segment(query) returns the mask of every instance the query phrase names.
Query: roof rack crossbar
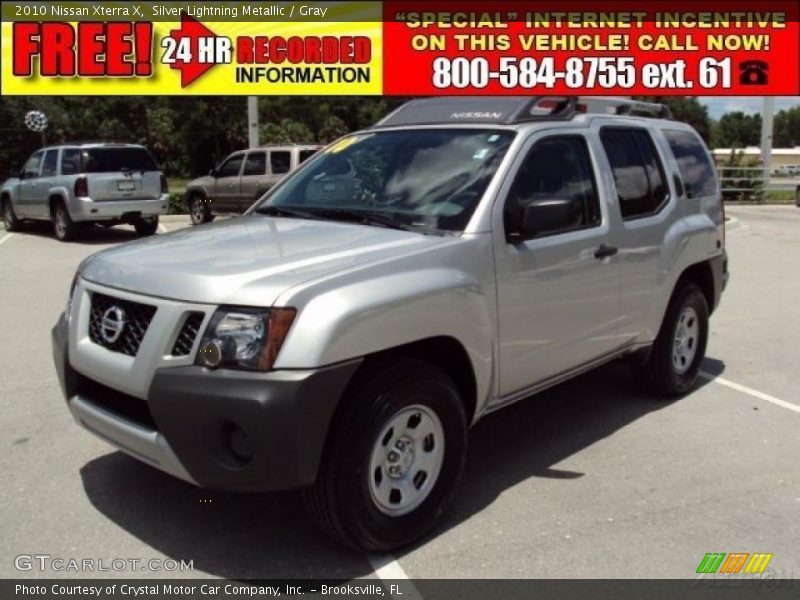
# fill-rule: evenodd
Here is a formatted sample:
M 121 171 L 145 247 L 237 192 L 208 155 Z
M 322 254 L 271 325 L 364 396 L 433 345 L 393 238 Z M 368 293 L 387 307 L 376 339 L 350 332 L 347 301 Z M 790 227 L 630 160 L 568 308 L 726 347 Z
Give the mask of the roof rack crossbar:
M 652 117 L 663 119 L 672 119 L 672 115 L 669 107 L 663 104 L 622 98 L 595 96 L 580 97 L 580 101 L 590 107 L 599 107 L 614 111 L 609 114 Z M 591 113 L 596 112 L 589 109 L 587 112 Z

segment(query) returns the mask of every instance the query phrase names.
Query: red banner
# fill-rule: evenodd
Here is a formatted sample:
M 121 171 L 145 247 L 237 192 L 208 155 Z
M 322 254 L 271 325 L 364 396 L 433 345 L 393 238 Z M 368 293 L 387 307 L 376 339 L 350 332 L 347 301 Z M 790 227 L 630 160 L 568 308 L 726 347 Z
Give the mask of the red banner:
M 389 1 L 384 4 L 384 93 L 392 95 L 497 95 L 527 93 L 548 94 L 590 93 L 598 95 L 800 95 L 800 4 L 796 1 L 734 2 L 691 2 L 676 0 L 649 2 L 499 2 Z

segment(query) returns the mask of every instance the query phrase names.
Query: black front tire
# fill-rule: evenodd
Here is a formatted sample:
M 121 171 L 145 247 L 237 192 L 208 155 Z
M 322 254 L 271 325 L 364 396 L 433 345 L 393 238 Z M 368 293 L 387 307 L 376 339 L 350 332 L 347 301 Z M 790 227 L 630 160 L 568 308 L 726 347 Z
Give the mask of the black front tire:
M 451 497 L 464 466 L 467 443 L 467 418 L 458 389 L 442 371 L 426 362 L 399 357 L 388 360 L 380 360 L 364 366 L 350 386 L 332 423 L 317 480 L 314 486 L 304 491 L 304 500 L 310 517 L 321 529 L 345 545 L 371 552 L 387 552 L 406 545 L 421 537 L 432 528 Z M 422 502 L 411 511 L 400 516 L 390 516 L 379 508 L 370 491 L 370 461 L 379 437 L 384 428 L 399 411 L 412 406 L 422 406 L 435 413 L 441 424 L 444 439 L 441 467 L 434 483 Z
M 22 230 L 22 223 L 15 213 L 12 205 L 10 199 L 3 199 L 2 204 L 2 209 L 5 229 L 9 232 L 14 232 Z
M 201 194 L 195 193 L 190 198 L 188 202 L 188 208 L 192 225 L 198 225 L 210 222 L 213 218 L 211 213 L 209 201 Z
M 669 304 L 658 335 L 653 345 L 648 359 L 644 365 L 635 367 L 638 377 L 652 393 L 662 397 L 671 398 L 684 395 L 694 388 L 701 365 L 705 357 L 709 328 L 709 308 L 704 294 L 696 284 L 684 283 L 677 288 Z M 698 329 L 694 343 L 694 355 L 688 365 L 677 366 L 674 354 L 677 333 L 682 325 L 681 317 L 689 312 L 690 320 L 696 316 Z
M 151 236 L 155 234 L 158 228 L 159 222 L 158 216 L 147 218 L 143 218 L 138 220 L 134 223 L 134 227 L 138 236 Z

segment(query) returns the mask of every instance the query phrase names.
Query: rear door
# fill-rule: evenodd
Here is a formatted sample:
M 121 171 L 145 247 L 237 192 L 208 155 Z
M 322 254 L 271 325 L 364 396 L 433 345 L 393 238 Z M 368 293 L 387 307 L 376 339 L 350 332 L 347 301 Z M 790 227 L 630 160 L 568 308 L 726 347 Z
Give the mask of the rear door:
M 241 173 L 245 157 L 245 152 L 238 152 L 229 156 L 220 166 L 216 171 L 213 193 L 213 205 L 216 210 L 227 211 L 236 211 L 240 201 L 241 189 Z
M 161 174 L 153 157 L 144 147 L 134 146 L 91 146 L 82 148 L 81 153 L 82 172 L 87 176 L 89 196 L 95 201 L 140 200 L 159 199 L 161 191 Z
M 248 152 L 242 172 L 241 183 L 241 190 L 236 208 L 237 212 L 243 212 L 265 191 L 271 187 L 268 182 L 267 167 L 267 150 L 256 150 Z
M 495 224 L 495 251 L 499 322 L 500 395 L 507 397 L 604 356 L 619 346 L 616 323 L 619 315 L 619 270 L 613 250 L 616 244 L 615 229 L 609 216 L 609 200 L 596 169 L 597 144 L 583 129 L 565 130 L 557 134 L 544 132 L 533 137 L 526 145 L 512 170 L 513 180 L 504 184 L 493 220 Z M 574 221 L 567 227 L 550 232 L 543 231 L 530 239 L 515 237 L 514 229 L 528 203 L 573 199 L 576 206 Z
M 14 208 L 17 216 L 21 217 L 32 218 L 36 216 L 35 199 L 37 196 L 37 189 L 40 183 L 39 178 L 44 154 L 44 150 L 40 150 L 33 153 L 26 162 L 21 170 L 20 177 L 19 191 L 17 199 L 17 204 Z
M 621 282 L 620 311 L 620 332 L 627 342 L 643 336 L 654 339 L 658 332 L 648 330 L 655 301 L 669 273 L 670 265 L 661 263 L 670 227 L 680 216 L 675 209 L 677 202 L 670 184 L 671 176 L 666 169 L 652 131 L 647 126 L 607 124 L 601 120 L 592 125 L 597 128 L 616 194 L 616 203 L 623 223 L 619 240 L 619 259 Z

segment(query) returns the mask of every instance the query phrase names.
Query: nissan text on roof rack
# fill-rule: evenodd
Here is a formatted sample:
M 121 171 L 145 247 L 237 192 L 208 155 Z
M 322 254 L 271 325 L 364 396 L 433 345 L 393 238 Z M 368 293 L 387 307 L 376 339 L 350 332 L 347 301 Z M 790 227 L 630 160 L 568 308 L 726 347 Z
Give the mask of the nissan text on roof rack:
M 372 127 L 335 141 L 273 187 L 241 217 L 105 250 L 86 259 L 77 270 L 65 311 L 51 333 L 56 367 L 68 407 L 79 424 L 136 458 L 199 487 L 240 491 L 302 489 L 310 518 L 340 542 L 371 551 L 387 551 L 408 544 L 431 529 L 452 496 L 464 467 L 469 427 L 489 413 L 614 359 L 626 357 L 643 384 L 659 397 L 672 398 L 692 391 L 705 353 L 710 316 L 719 303 L 728 275 L 720 189 L 708 150 L 692 127 L 669 119 L 663 107 L 638 102 L 571 98 L 465 98 L 414 99 Z

